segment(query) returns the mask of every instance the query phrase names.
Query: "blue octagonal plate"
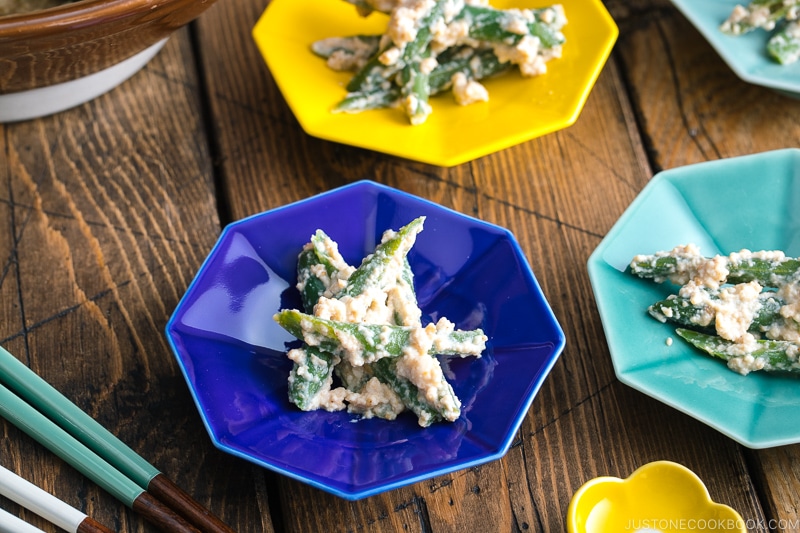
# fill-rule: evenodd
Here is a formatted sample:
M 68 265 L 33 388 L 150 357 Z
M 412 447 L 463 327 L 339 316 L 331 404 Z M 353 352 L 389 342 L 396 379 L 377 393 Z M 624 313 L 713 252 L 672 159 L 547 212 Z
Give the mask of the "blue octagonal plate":
M 353 500 L 496 459 L 505 455 L 535 396 L 564 347 L 565 338 L 514 236 L 506 229 L 458 213 L 428 201 L 370 181 L 361 181 L 227 225 L 165 327 L 167 336 L 212 441 L 220 449 L 336 495 Z M 385 229 L 397 229 L 420 215 L 426 215 L 425 226 L 409 256 L 424 323 L 446 316 L 462 329 L 483 328 L 489 339 L 483 357 L 452 360 L 445 365 L 446 375 L 462 403 L 462 416 L 454 422 L 420 428 L 414 415 L 403 413 L 394 421 L 363 419 L 345 412 L 302 412 L 287 401 L 287 379 L 291 364 L 284 352 L 293 339 L 273 322 L 272 315 L 282 308 L 300 308 L 299 294 L 294 286 L 297 254 L 318 227 L 337 241 L 344 258 L 354 265 L 374 249 Z
M 658 284 L 631 275 L 626 269 L 636 253 L 649 254 L 694 242 L 706 256 L 749 250 L 782 250 L 791 256 L 800 256 L 800 149 L 786 149 L 686 166 L 661 172 L 653 178 L 624 213 L 590 257 L 588 264 L 589 273 L 616 374 L 621 381 L 703 422 L 740 443 L 751 448 L 762 448 L 800 442 L 800 426 L 790 421 L 800 420 L 800 382 L 797 378 L 759 372 L 743 376 L 728 369 L 724 362 L 703 355 L 676 336 L 673 325 L 661 323 L 648 314 L 647 307 L 677 290 L 670 283 Z M 671 346 L 665 342 L 669 337 L 676 337 Z

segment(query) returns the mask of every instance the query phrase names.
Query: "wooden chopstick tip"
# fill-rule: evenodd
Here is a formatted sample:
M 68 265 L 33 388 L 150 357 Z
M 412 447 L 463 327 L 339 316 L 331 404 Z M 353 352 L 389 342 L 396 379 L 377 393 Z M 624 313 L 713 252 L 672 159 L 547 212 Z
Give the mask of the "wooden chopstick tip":
M 76 529 L 76 533 L 114 533 L 114 531 L 108 528 L 90 517 L 86 517 L 78 526 Z
M 150 494 L 144 490 L 133 502 L 132 509 L 140 514 L 144 517 L 151 523 L 165 533 L 203 533 L 189 523 L 170 508 Z
M 160 473 L 153 478 L 148 485 L 147 490 L 158 499 L 206 533 L 236 533 L 224 523 L 209 510 L 200 504 L 164 474 Z

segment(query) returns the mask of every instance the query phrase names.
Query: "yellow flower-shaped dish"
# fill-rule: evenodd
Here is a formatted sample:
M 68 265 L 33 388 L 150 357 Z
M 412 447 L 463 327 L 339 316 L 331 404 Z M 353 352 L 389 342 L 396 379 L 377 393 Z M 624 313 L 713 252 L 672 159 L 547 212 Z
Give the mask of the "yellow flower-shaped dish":
M 567 514 L 567 528 L 569 533 L 673 533 L 691 531 L 702 531 L 706 533 L 747 533 L 746 525 L 741 516 L 729 506 L 713 502 L 704 484 L 696 474 L 682 465 L 668 461 L 656 461 L 640 467 L 624 480 L 616 477 L 598 477 L 587 482 L 573 495 Z
M 491 0 L 490 4 L 497 9 L 542 7 L 559 3 L 563 6 L 568 22 L 563 30 L 566 39 L 562 57 L 548 62 L 548 73 L 528 79 L 513 71 L 485 81 L 490 101 L 460 107 L 448 93 L 431 98 L 433 112 L 424 124 L 413 127 L 400 109 L 381 109 L 352 114 L 330 112 L 346 94 L 345 86 L 353 73 L 335 72 L 311 51 L 311 43 L 324 38 L 361 34 L 382 34 L 386 29 L 388 17 L 377 12 L 365 18 L 358 15 L 354 6 L 342 0 L 272 0 L 254 27 L 252 35 L 277 85 L 302 128 L 312 136 L 440 166 L 453 166 L 564 128 L 575 122 L 618 36 L 618 28 L 600 0 Z

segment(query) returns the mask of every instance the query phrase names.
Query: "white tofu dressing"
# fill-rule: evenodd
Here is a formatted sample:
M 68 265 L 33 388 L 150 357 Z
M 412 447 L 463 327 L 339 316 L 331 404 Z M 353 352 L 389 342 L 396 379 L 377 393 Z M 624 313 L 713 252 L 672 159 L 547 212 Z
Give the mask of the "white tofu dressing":
M 693 320 L 699 326 L 713 326 L 718 336 L 735 344 L 725 345 L 724 352 L 734 356 L 728 363 L 729 368 L 744 375 L 752 371 L 764 369 L 764 359 L 751 355 L 758 347 L 757 340 L 762 336 L 748 330 L 759 308 L 759 294 L 765 289 L 757 281 L 728 285 L 723 285 L 729 273 L 728 266 L 732 263 L 741 264 L 756 259 L 777 263 L 787 259 L 783 251 L 764 251 L 752 252 L 745 249 L 726 256 L 703 257 L 695 244 L 676 246 L 672 251 L 657 252 L 653 258 L 672 256 L 678 259 L 678 271 L 667 278 L 654 278 L 656 282 L 670 281 L 681 286 L 678 292 L 679 296 L 686 298 L 694 305 L 703 307 L 704 312 Z M 783 301 L 780 313 L 784 320 L 773 324 L 762 333 L 764 338 L 800 343 L 800 279 L 787 283 L 775 283 L 777 290 L 774 294 Z M 798 347 L 792 347 L 787 355 L 797 361 Z M 666 317 L 671 316 L 671 310 L 663 307 L 658 310 Z M 635 256 L 632 262 L 642 262 L 646 256 Z M 718 290 L 716 298 L 711 298 L 711 293 L 706 289 Z
M 410 345 L 405 347 L 396 367 L 397 375 L 411 381 L 424 395 L 427 401 L 436 406 L 446 420 L 453 421 L 460 415 L 460 402 L 450 391 L 443 390 L 444 376 L 439 360 L 429 354 L 432 346 L 441 351 L 457 349 L 461 354 L 479 357 L 485 346 L 486 336 L 474 342 L 464 342 L 454 345 L 449 336 L 455 329 L 455 325 L 446 318 L 440 318 L 437 322 L 422 326 L 421 311 L 417 305 L 414 290 L 404 275 L 404 254 L 393 255 L 387 267 L 380 271 L 381 278 L 391 282 L 380 284 L 367 283 L 370 287 L 357 296 L 336 297 L 355 268 L 348 266 L 339 253 L 337 243 L 326 237 L 324 250 L 329 256 L 337 258 L 337 267 L 343 273 L 331 280 L 324 271 L 315 273 L 329 288 L 314 307 L 314 315 L 324 319 L 364 324 L 402 325 L 413 328 Z M 375 349 L 377 356 L 366 357 L 364 348 L 356 338 L 348 334 L 336 334 L 344 352 L 338 365 L 339 375 L 345 386 L 332 388 L 333 380 L 330 376 L 322 386 L 309 410 L 321 408 L 330 411 L 347 410 L 367 418 L 378 417 L 391 420 L 406 409 L 402 401 L 392 388 L 370 375 L 369 363 L 389 353 L 382 350 L 389 340 L 388 336 L 381 336 Z M 308 319 L 300 322 L 308 345 L 317 345 L 323 340 L 314 334 L 314 325 Z M 308 355 L 301 348 L 289 351 L 289 357 L 300 365 Z M 397 232 L 388 229 L 382 236 L 382 243 L 393 238 Z M 297 287 L 302 291 L 307 280 L 299 280 Z M 421 414 L 420 425 L 426 426 L 429 421 Z M 410 249 L 414 241 L 413 237 L 406 245 Z
M 407 379 L 416 385 L 430 404 L 437 406 L 438 410 L 443 411 L 444 420 L 453 421 L 460 415 L 460 402 L 456 396 L 443 390 L 441 385 L 444 380 L 443 372 L 438 359 L 429 355 L 429 351 L 434 344 L 440 327 L 452 331 L 452 323 L 443 318 L 435 324 L 429 324 L 424 328 L 415 329 L 412 338 L 412 344 L 404 350 L 402 355 L 397 364 L 397 374 Z
M 746 32 L 753 28 L 762 28 L 767 31 L 773 31 L 776 26 L 776 22 L 772 16 L 769 6 L 752 4 L 746 6 L 739 4 L 735 5 L 729 16 L 722 24 L 720 28 L 723 32 L 730 33 L 734 35 L 738 35 Z M 785 10 L 785 18 L 789 21 L 797 20 L 800 15 L 800 0 L 783 0 L 783 7 Z
M 316 41 L 312 45 L 312 50 L 319 55 L 326 57 L 327 66 L 333 70 L 340 71 L 354 71 L 363 67 L 374 53 L 374 44 L 368 40 L 340 37 L 332 37 Z
M 461 105 L 468 105 L 476 102 L 489 100 L 489 95 L 487 89 L 480 83 L 474 80 L 470 80 L 463 72 L 456 72 L 452 78 L 452 91 L 457 103 Z
M 500 62 L 509 62 L 518 66 L 523 76 L 530 77 L 547 73 L 546 62 L 562 55 L 562 45 L 543 50 L 539 37 L 531 36 L 528 24 L 535 21 L 534 11 L 527 9 L 508 9 L 503 24 L 503 29 L 523 37 L 515 44 L 494 44 L 493 49 Z M 386 36 L 387 40 L 381 44 L 385 50 L 380 57 L 380 62 L 387 66 L 396 64 L 402 58 L 404 47 L 415 39 L 425 17 L 431 10 L 434 0 L 395 0 L 394 4 L 381 2 L 382 9 L 392 5 Z M 454 19 L 462 10 L 465 4 L 472 5 L 489 6 L 488 0 L 448 0 L 444 7 L 443 16 L 431 22 L 432 36 L 431 49 L 437 53 L 453 46 L 468 45 L 475 47 L 480 45 L 469 37 L 470 20 Z M 478 81 L 466 81 L 464 73 L 457 73 L 451 81 L 453 94 L 457 102 L 462 105 L 488 100 L 488 92 Z M 543 11 L 541 17 L 544 22 L 555 24 L 559 28 L 564 26 L 567 22 L 562 4 L 556 4 Z M 426 104 L 418 101 L 412 95 L 400 104 L 407 109 Z M 434 58 L 422 59 L 422 70 L 429 72 L 437 65 Z M 349 67 L 349 62 L 342 65 Z

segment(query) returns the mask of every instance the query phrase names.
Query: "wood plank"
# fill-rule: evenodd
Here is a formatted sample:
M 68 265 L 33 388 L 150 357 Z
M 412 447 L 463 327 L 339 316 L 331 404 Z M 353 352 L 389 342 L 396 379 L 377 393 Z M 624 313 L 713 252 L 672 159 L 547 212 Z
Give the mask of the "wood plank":
M 2 254 L 5 259 L 1 335 L 5 346 L 67 396 L 217 514 L 234 524 L 262 524 L 262 531 L 271 531 L 270 515 L 262 513 L 254 494 L 250 467 L 216 450 L 211 444 L 164 335 L 165 323 L 219 233 L 213 175 L 189 34 L 183 28 L 143 70 L 120 87 L 87 104 L 51 117 L 2 126 L 3 225 Z M 3 463 L 120 533 L 156 530 L 16 429 L 3 422 Z M 52 526 L 36 521 L 48 533 Z
M 716 499 L 732 504 L 749 516 L 762 516 L 747 479 L 745 460 L 739 448 L 706 427 L 616 382 L 584 267 L 589 255 L 617 218 L 653 174 L 623 76 L 613 61 L 603 73 L 579 121 L 568 129 L 448 170 L 310 138 L 299 128 L 245 31 L 232 31 L 235 26 L 252 27 L 265 6 L 264 2 L 217 3 L 199 25 L 203 64 L 211 98 L 212 119 L 223 158 L 220 167 L 232 219 L 294 201 L 357 179 L 373 179 L 510 228 L 516 235 L 566 331 L 569 345 L 537 398 L 510 453 L 502 460 L 356 502 L 347 502 L 294 481 L 279 478 L 284 529 L 299 532 L 336 523 L 336 531 L 454 531 L 469 530 L 560 531 L 571 495 L 585 480 L 596 475 L 626 475 L 646 461 L 667 458 L 698 468 Z M 732 487 L 710 464 L 732 464 L 744 482 Z M 667 438 L 675 431 L 702 435 L 689 443 Z
M 370 151 L 320 140 L 305 134 L 298 124 L 273 80 L 250 35 L 250 31 L 266 7 L 267 1 L 235 0 L 216 4 L 198 22 L 198 34 L 202 44 L 200 53 L 210 100 L 210 108 L 219 146 L 223 193 L 230 201 L 229 219 L 233 220 L 304 198 L 356 180 L 371 179 L 395 186 L 401 185 L 409 192 L 436 200 L 453 192 L 446 184 L 457 183 L 458 203 L 467 212 L 474 212 L 475 206 L 473 177 L 468 173 L 469 167 L 452 171 L 388 156 Z
M 612 2 L 611 10 L 620 15 L 623 37 L 618 48 L 638 115 L 646 131 L 648 150 L 654 158 L 656 169 L 666 169 L 693 163 L 798 146 L 800 135 L 800 102 L 769 89 L 749 84 L 739 79 L 688 21 L 667 2 L 639 1 L 637 16 L 627 19 L 621 16 L 623 10 L 630 14 L 623 2 Z M 765 506 L 765 513 L 777 531 L 794 531 L 800 523 L 800 515 L 793 495 L 800 491 L 800 444 L 744 453 L 752 463 L 757 486 Z M 670 69 L 658 68 L 666 63 Z
M 623 32 L 617 47 L 639 118 L 647 136 L 649 150 L 659 170 L 697 162 L 797 146 L 797 140 L 800 136 L 800 106 L 797 101 L 772 90 L 744 82 L 736 76 L 713 49 L 684 17 L 667 2 L 653 0 L 649 2 L 639 1 L 641 11 L 632 19 L 619 19 Z M 623 2 L 613 2 L 611 9 L 613 14 Z

